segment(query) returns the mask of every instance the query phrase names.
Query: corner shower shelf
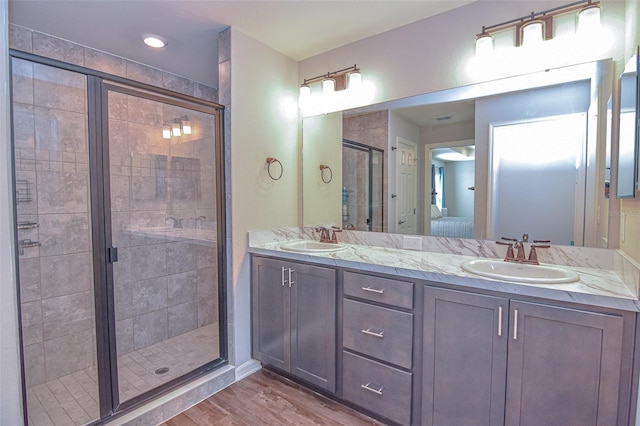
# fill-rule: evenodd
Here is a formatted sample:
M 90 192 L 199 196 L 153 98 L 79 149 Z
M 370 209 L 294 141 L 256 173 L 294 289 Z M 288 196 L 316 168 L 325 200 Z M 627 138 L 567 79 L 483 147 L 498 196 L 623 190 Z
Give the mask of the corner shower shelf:
M 19 202 L 27 202 L 33 200 L 32 195 L 32 185 L 30 181 L 24 180 L 16 180 L 16 200 Z
M 22 221 L 24 222 L 18 222 L 17 227 L 19 230 L 23 229 L 27 229 L 36 228 L 39 226 L 38 223 L 34 222 L 26 221 Z
M 29 240 L 31 239 L 24 239 L 26 240 L 21 240 L 18 242 L 18 246 L 20 249 L 36 247 L 40 246 L 41 244 L 40 242 Z

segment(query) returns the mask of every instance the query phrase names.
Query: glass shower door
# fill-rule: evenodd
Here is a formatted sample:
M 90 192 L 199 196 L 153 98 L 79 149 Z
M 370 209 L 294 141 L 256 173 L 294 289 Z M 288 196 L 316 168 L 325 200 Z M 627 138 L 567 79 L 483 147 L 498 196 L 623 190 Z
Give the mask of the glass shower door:
M 108 92 L 108 112 L 111 230 L 112 245 L 118 249 L 118 260 L 113 265 L 113 278 L 119 402 L 124 402 L 177 378 L 220 357 L 218 297 L 217 199 L 216 122 L 213 114 L 190 108 L 188 104 L 112 87 Z
M 90 185 L 88 151 L 87 79 L 85 75 L 12 57 L 12 107 L 15 187 L 16 196 L 19 284 L 23 352 L 25 372 L 27 416 L 30 425 L 82 425 L 100 418 L 99 406 L 95 314 Z

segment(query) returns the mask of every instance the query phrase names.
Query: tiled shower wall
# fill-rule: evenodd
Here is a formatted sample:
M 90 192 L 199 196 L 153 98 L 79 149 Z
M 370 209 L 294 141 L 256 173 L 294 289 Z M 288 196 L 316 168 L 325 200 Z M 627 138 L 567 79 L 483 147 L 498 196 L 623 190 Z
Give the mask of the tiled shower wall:
M 18 222 L 38 225 L 27 229 L 18 229 L 18 240 L 40 242 L 41 246 L 21 248 L 19 258 L 24 350 L 27 383 L 29 387 L 60 377 L 93 365 L 95 356 L 92 272 L 90 237 L 88 157 L 87 149 L 86 80 L 84 76 L 20 60 L 13 60 L 14 125 L 16 168 Z

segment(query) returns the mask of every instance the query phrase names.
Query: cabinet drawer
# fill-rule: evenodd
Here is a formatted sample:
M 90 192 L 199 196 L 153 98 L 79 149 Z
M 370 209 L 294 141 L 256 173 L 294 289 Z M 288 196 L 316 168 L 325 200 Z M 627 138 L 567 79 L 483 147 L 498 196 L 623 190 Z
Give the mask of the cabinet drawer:
M 343 352 L 343 395 L 344 399 L 401 424 L 408 425 L 411 420 L 411 402 L 412 374 L 376 362 L 347 352 Z
M 350 272 L 344 272 L 344 294 L 351 296 L 404 308 L 409 309 L 413 309 L 413 283 L 409 282 L 393 280 L 369 275 Z
M 413 314 L 411 314 L 347 299 L 343 299 L 343 346 L 353 350 L 408 369 L 412 367 Z

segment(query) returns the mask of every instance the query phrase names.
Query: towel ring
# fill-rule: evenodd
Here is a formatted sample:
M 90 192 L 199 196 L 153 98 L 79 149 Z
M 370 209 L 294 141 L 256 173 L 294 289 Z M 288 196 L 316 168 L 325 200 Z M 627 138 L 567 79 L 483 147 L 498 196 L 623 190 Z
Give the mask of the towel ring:
M 327 165 L 320 165 L 321 177 L 322 181 L 327 184 L 331 182 L 332 180 L 332 169 Z M 325 170 L 327 170 L 329 171 L 329 175 L 328 180 L 325 174 Z
M 273 180 L 278 180 L 282 177 L 283 173 L 283 166 L 281 162 L 277 159 L 272 157 L 267 157 L 269 158 L 266 158 L 267 167 L 267 171 L 269 175 L 269 177 Z M 273 175 L 270 168 L 273 163 L 278 163 L 280 167 L 280 172 L 278 176 L 276 177 Z

